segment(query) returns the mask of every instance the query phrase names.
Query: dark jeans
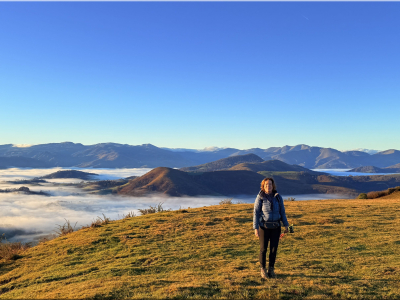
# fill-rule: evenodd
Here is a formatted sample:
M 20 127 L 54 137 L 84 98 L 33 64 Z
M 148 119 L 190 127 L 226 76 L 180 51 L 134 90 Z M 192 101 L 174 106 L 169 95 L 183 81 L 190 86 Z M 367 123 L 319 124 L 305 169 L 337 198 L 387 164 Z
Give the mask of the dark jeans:
M 268 242 L 270 242 L 269 265 L 269 267 L 273 268 L 274 267 L 276 258 L 279 239 L 281 232 L 281 227 L 279 227 L 275 229 L 267 229 L 263 227 L 259 226 L 259 236 L 260 248 L 259 259 L 261 267 L 265 268 L 266 266 L 266 254 L 268 246 Z

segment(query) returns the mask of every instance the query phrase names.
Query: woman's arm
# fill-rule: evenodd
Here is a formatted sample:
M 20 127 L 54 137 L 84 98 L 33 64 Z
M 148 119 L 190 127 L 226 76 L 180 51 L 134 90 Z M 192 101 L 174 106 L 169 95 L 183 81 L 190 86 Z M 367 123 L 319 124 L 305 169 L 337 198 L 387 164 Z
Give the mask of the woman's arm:
M 261 211 L 261 209 L 262 201 L 260 201 L 260 197 L 258 194 L 255 200 L 253 215 L 253 229 L 258 230 L 259 228 L 259 222 Z
M 288 230 L 289 224 L 286 215 L 284 206 L 284 202 L 281 196 L 278 193 L 278 198 L 280 211 L 281 219 L 283 223 L 286 228 L 286 230 Z

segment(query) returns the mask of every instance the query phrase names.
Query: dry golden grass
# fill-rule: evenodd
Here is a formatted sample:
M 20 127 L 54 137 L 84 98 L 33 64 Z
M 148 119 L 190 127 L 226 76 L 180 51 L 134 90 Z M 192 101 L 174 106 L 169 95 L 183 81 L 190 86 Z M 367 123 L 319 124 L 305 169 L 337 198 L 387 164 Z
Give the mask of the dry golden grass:
M 393 193 L 383 197 L 380 199 L 396 199 L 400 200 L 400 191 L 397 191 Z
M 110 222 L 99 227 L 83 229 L 41 244 L 25 251 L 20 259 L 13 261 L 0 261 L 0 298 L 41 298 L 45 299 L 64 298 L 110 299 L 119 298 L 168 298 L 181 299 L 186 298 L 325 299 L 347 298 L 352 299 L 400 299 L 400 236 L 398 232 L 400 205 L 399 199 L 378 199 L 370 200 L 345 200 L 295 201 L 285 202 L 289 222 L 294 224 L 295 233 L 286 235 L 280 243 L 276 267 L 277 279 L 264 280 L 260 278 L 258 260 L 258 242 L 252 230 L 252 205 L 246 204 L 222 205 L 153 214 Z

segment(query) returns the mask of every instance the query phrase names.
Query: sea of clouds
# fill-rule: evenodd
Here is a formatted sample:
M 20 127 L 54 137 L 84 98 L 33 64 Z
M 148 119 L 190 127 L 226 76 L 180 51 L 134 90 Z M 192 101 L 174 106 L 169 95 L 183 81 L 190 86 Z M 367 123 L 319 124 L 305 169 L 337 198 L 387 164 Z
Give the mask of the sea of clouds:
M 0 193 L 0 235 L 4 233 L 8 241 L 20 241 L 25 242 L 36 241 L 53 233 L 68 220 L 72 225 L 76 225 L 76 229 L 89 224 L 99 217 L 103 218 L 103 214 L 112 220 L 119 219 L 130 212 L 140 215 L 138 210 L 163 203 L 163 208 L 175 210 L 180 208 L 197 207 L 216 205 L 226 197 L 170 197 L 163 195 L 155 195 L 143 197 L 132 197 L 113 195 L 96 195 L 90 194 L 74 186 L 56 185 L 51 183 L 74 183 L 81 182 L 81 179 L 52 179 L 47 181 L 51 182 L 39 186 L 27 184 L 12 184 L 5 181 L 24 179 L 30 179 L 50 174 L 57 171 L 71 168 L 54 168 L 42 169 L 13 168 L 0 170 L 0 189 L 26 187 L 33 191 L 45 191 L 52 196 L 29 195 L 14 193 Z M 99 174 L 98 180 L 125 178 L 131 176 L 140 176 L 151 170 L 146 168 L 118 169 L 87 169 L 73 168 L 77 170 Z M 299 200 L 343 198 L 343 196 L 322 194 L 314 194 L 310 195 L 281 195 L 285 198 L 292 197 Z M 233 202 L 254 203 L 255 196 L 241 196 L 233 198 Z
M 29 195 L 14 193 L 0 193 L 0 235 L 4 232 L 8 241 L 20 241 L 24 242 L 35 241 L 55 233 L 59 225 L 62 226 L 67 220 L 78 229 L 89 224 L 99 217 L 103 218 L 103 214 L 112 220 L 119 219 L 130 212 L 140 215 L 138 210 L 163 203 L 163 208 L 175 210 L 181 208 L 209 206 L 217 204 L 226 197 L 170 197 L 163 195 L 156 195 L 144 197 L 130 197 L 114 195 L 92 195 L 74 186 L 56 185 L 52 183 L 80 183 L 82 179 L 50 179 L 45 181 L 52 182 L 39 185 L 26 184 L 11 184 L 6 181 L 30 179 L 50 174 L 59 170 L 72 169 L 99 174 L 95 179 L 102 180 L 116 179 L 134 176 L 140 176 L 151 170 L 146 168 L 118 169 L 97 169 L 63 168 L 33 169 L 25 168 L 12 168 L 0 170 L 0 189 L 15 188 L 26 186 L 33 191 L 43 191 L 48 193 L 52 196 Z

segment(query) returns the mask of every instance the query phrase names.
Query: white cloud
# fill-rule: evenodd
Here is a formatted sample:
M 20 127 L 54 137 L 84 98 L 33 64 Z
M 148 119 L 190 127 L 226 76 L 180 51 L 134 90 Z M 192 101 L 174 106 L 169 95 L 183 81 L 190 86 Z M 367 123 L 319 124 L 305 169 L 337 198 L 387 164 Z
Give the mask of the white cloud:
M 220 147 L 212 146 L 208 146 L 210 147 L 206 147 L 201 151 L 211 151 L 209 152 L 220 150 L 226 149 L 226 147 Z
M 362 148 L 358 148 L 356 149 L 348 150 L 344 150 L 341 152 L 354 151 L 359 151 L 367 153 L 372 155 L 377 153 L 381 151 L 382 150 L 375 150 Z
M 13 144 L 12 148 L 13 147 L 20 148 L 27 148 L 33 146 L 32 144 Z

